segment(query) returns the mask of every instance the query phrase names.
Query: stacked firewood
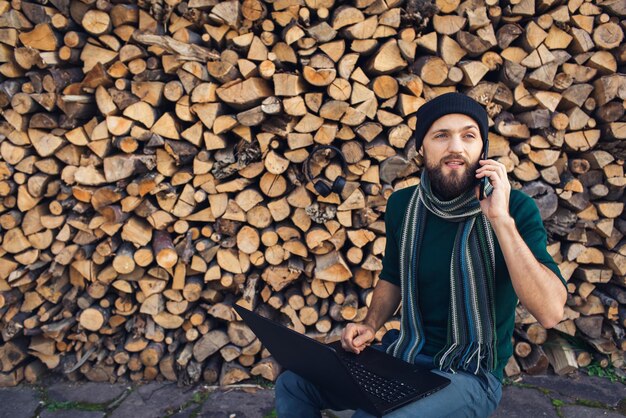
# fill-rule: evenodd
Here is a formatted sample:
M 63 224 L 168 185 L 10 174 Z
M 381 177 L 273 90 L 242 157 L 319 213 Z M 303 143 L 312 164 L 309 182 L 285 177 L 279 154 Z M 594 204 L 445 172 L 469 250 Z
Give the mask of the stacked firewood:
M 626 257 L 624 201 L 626 141 L 625 4 L 624 0 L 436 0 L 355 0 L 349 3 L 332 0 L 139 0 L 135 3 L 101 0 L 0 1 L 0 384 L 34 381 L 47 370 L 96 381 L 168 379 L 174 381 L 231 384 L 257 375 L 274 381 L 280 367 L 230 307 L 237 302 L 324 342 L 337 338 L 346 321 L 361 321 L 367 312 L 385 248 L 384 213 L 387 199 L 394 190 L 418 183 L 422 162 L 411 137 L 417 122 L 414 112 L 427 100 L 445 92 L 460 91 L 483 103 L 491 119 L 489 156 L 506 165 L 511 183 L 535 198 L 549 233 L 550 251 L 568 282 L 569 297 L 564 320 L 548 332 L 520 306 L 514 339 L 515 355 L 506 367 L 507 374 L 543 372 L 550 362 L 560 374 L 597 360 L 603 365 L 624 366 L 626 311 Z M 316 154 L 310 169 L 331 179 L 343 174 L 349 182 L 341 195 L 318 196 L 301 169 L 315 145 L 337 145 L 345 154 L 348 172 L 326 151 Z M 377 334 L 398 326 L 397 316 Z M 567 337 L 586 342 L 582 348 Z

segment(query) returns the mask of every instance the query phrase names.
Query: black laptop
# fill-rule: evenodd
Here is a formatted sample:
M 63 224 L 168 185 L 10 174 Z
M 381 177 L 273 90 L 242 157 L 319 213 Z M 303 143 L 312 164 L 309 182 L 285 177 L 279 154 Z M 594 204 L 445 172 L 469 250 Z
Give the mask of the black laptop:
M 344 394 L 345 398 L 358 407 L 375 416 L 382 416 L 402 406 L 429 395 L 447 386 L 451 381 L 423 367 L 405 362 L 374 348 L 368 347 L 358 355 L 344 350 L 339 341 L 328 344 L 324 344 L 272 321 L 238 305 L 234 305 L 234 309 L 281 365 L 325 389 Z

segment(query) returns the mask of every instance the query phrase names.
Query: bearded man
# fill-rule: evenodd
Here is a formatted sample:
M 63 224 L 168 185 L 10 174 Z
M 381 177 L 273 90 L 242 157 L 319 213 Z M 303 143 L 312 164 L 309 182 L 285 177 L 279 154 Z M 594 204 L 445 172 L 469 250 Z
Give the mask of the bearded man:
M 388 331 L 377 348 L 408 362 L 423 365 L 452 380 L 444 389 L 393 411 L 388 417 L 486 417 L 495 411 L 501 399 L 503 370 L 513 351 L 511 339 L 518 300 L 546 328 L 551 328 L 561 321 L 567 295 L 566 284 L 556 264 L 546 249 L 547 237 L 539 211 L 533 199 L 519 190 L 511 190 L 504 165 L 492 159 L 481 159 L 488 136 L 488 117 L 483 107 L 467 96 L 457 93 L 447 93 L 428 102 L 419 109 L 414 137 L 417 149 L 422 153 L 425 164 L 418 185 L 395 191 L 388 200 L 385 213 L 386 247 L 380 279 L 375 288 L 367 316 L 363 322 L 347 324 L 342 333 L 342 348 L 357 354 L 374 341 L 376 331 L 392 316 L 401 303 L 400 331 Z M 279 417 L 319 417 L 322 409 L 357 409 L 359 405 L 350 405 L 337 393 L 331 393 L 287 370 L 276 383 L 276 409 Z M 482 178 L 488 179 L 483 200 L 478 200 Z M 357 410 L 354 416 L 369 416 L 365 411 Z

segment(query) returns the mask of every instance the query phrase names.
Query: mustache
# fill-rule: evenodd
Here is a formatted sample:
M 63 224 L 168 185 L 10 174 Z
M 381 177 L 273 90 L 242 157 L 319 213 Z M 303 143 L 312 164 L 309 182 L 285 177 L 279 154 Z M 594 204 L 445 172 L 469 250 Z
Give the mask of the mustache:
M 468 160 L 465 158 L 459 155 L 451 155 L 446 157 L 445 157 L 440 160 L 440 164 L 444 164 L 449 161 L 458 160 L 462 160 L 464 163 L 465 164 L 469 166 L 470 165 Z

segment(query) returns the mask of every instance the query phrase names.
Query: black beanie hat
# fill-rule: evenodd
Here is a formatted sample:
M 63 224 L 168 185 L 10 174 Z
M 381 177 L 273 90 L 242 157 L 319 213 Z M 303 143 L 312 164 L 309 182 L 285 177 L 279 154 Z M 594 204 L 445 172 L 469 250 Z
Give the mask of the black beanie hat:
M 488 116 L 485 109 L 477 102 L 464 94 L 452 92 L 441 95 L 427 102 L 418 109 L 417 114 L 417 124 L 414 132 L 415 144 L 417 150 L 419 151 L 425 135 L 435 121 L 441 117 L 450 114 L 463 114 L 468 116 L 475 120 L 478 125 L 483 143 L 487 142 L 488 134 Z

